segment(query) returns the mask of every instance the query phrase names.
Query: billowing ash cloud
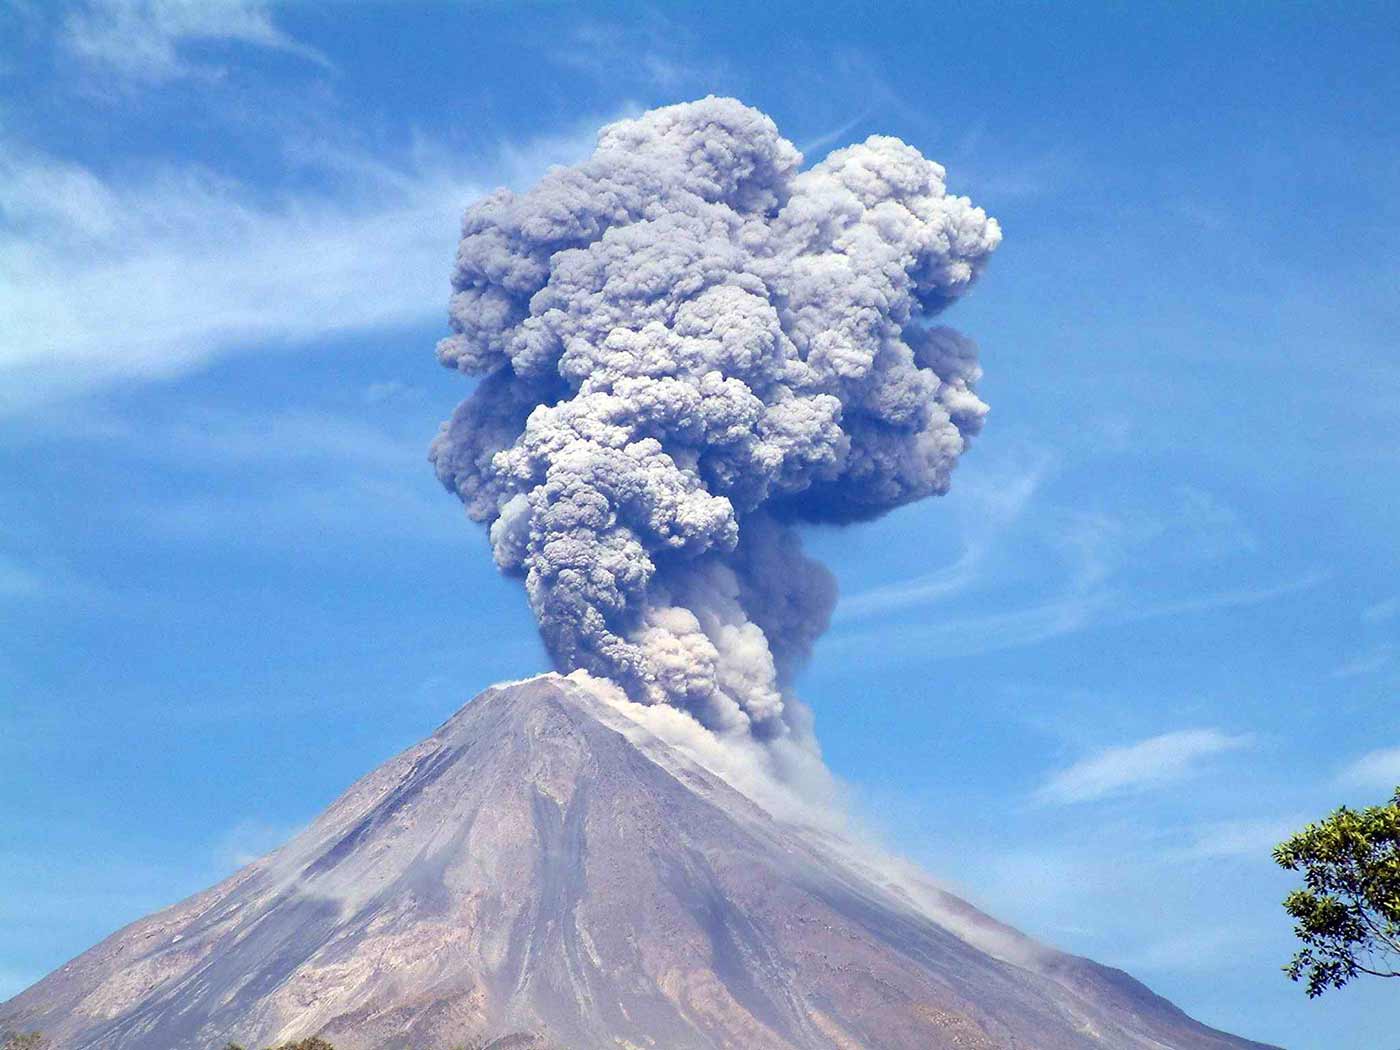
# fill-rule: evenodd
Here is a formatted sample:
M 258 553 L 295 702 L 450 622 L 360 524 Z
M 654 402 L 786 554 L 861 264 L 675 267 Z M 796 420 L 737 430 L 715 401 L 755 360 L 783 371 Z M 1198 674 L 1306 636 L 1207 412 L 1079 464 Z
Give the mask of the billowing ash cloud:
M 575 167 L 554 169 L 527 193 L 499 190 L 467 211 L 454 276 L 450 335 L 437 348 L 442 363 L 484 378 L 443 427 L 430 452 L 438 475 L 488 531 L 500 569 L 522 577 L 548 649 L 562 669 L 581 668 L 616 681 L 637 701 L 685 708 L 717 733 L 746 733 L 761 741 L 809 739 L 805 711 L 786 693 L 790 678 L 828 622 L 836 591 L 828 571 L 803 555 L 794 526 L 802 522 L 852 522 L 947 489 L 950 473 L 988 410 L 972 389 L 980 373 L 972 343 L 930 320 L 969 289 L 1001 237 L 997 224 L 965 198 L 946 194 L 943 168 L 896 138 L 874 136 L 800 172 L 801 157 L 768 117 L 731 99 L 711 98 L 656 110 L 602 129 L 594 155 Z

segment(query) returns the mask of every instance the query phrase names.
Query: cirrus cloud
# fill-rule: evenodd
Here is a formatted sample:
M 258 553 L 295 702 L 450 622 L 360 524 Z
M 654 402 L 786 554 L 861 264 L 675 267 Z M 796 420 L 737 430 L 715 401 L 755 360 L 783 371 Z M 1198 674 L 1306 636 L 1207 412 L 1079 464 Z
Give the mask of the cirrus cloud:
M 1214 728 L 1169 732 L 1130 744 L 1108 747 L 1073 764 L 1051 776 L 1034 794 L 1040 804 L 1061 805 L 1089 802 L 1142 791 L 1191 776 L 1211 757 L 1251 746 L 1254 738 L 1248 734 L 1231 735 Z
M 428 145 L 396 168 L 348 151 L 308 158 L 322 184 L 317 190 L 273 194 L 200 166 L 131 164 L 116 172 L 104 172 L 0 138 L 0 415 L 12 414 L 102 386 L 180 375 L 235 351 L 293 346 L 315 339 L 425 322 L 441 314 L 440 299 L 460 209 L 483 185 L 474 168 Z M 503 145 L 479 167 L 483 177 L 515 181 L 580 153 L 590 137 L 556 136 L 518 145 Z
M 1362 755 L 1345 767 L 1339 777 L 1339 783 L 1344 787 L 1360 789 L 1391 790 L 1400 784 L 1400 746 L 1372 750 Z
M 94 0 L 67 16 L 62 43 L 71 55 L 137 81 L 158 83 L 203 71 L 181 52 L 190 43 L 238 44 L 286 53 L 326 67 L 329 63 L 323 54 L 293 39 L 275 23 L 267 4 L 254 0 Z

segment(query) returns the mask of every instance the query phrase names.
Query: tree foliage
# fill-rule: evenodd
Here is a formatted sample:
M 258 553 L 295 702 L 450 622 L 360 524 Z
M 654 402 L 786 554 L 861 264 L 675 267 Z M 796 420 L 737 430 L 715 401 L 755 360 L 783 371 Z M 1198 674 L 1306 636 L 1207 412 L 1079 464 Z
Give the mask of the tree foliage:
M 1308 997 L 1317 997 L 1330 988 L 1340 988 L 1359 975 L 1400 978 L 1400 790 L 1389 803 L 1359 810 L 1342 807 L 1318 823 L 1311 824 L 1274 849 L 1274 860 L 1285 869 L 1303 872 L 1304 886 L 1289 893 L 1282 904 L 1295 921 L 1294 932 L 1305 945 L 1283 969 L 1293 981 L 1305 981 Z
M 34 1031 L 23 1033 L 6 1031 L 0 1034 L 0 1050 L 46 1050 L 50 1043 L 40 1032 Z

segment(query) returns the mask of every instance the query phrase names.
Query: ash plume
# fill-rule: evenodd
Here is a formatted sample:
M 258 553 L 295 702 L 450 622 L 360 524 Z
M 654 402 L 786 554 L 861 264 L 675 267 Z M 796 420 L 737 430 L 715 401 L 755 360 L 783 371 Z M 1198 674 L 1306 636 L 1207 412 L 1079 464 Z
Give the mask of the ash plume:
M 714 732 L 760 741 L 811 741 L 807 712 L 790 694 L 791 678 L 828 622 L 836 594 L 830 573 L 802 553 L 796 527 L 805 522 L 856 522 L 947 489 L 951 471 L 988 410 L 973 390 L 980 373 L 973 344 L 931 320 L 970 288 L 1001 238 L 997 223 L 965 198 L 946 193 L 943 168 L 896 138 L 874 136 L 801 171 L 802 157 L 767 116 L 734 100 L 710 97 L 604 127 L 589 160 L 552 171 L 525 193 L 498 190 L 466 211 L 453 281 L 450 336 L 437 346 L 441 363 L 483 379 L 443 426 L 429 454 L 439 477 L 488 531 L 499 569 L 522 578 L 547 647 L 561 670 L 581 669 L 617 682 L 635 702 L 682 707 Z

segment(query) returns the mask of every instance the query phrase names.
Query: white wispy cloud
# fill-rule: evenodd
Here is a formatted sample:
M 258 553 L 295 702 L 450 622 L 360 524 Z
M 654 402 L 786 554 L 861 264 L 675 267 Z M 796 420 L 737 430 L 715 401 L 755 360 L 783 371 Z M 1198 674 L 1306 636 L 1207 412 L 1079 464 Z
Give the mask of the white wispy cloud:
M 1369 623 L 1376 623 L 1386 621 L 1394 618 L 1400 614 L 1400 596 L 1395 596 L 1375 603 L 1365 608 L 1362 613 L 1362 620 Z
M 880 617 L 907 607 L 923 605 L 965 592 L 978 579 L 988 546 L 980 543 L 966 547 L 956 560 L 934 571 L 898 583 L 872 588 L 842 599 L 835 612 L 835 619 L 840 623 Z
M 1191 836 L 1191 842 L 1177 852 L 1176 856 L 1190 860 L 1214 860 L 1232 858 L 1253 858 L 1269 861 L 1273 847 L 1306 823 L 1306 817 L 1300 815 L 1282 819 L 1254 819 L 1216 822 L 1196 828 Z
M 1332 671 L 1332 678 L 1352 678 L 1376 673 L 1383 670 L 1391 664 L 1393 655 L 1392 650 L 1388 647 L 1382 647 L 1367 653 L 1358 655 L 1343 662 Z
M 343 479 L 307 480 L 297 478 L 247 491 L 217 490 L 126 507 L 131 527 L 153 535 L 163 542 L 216 543 L 229 549 L 310 546 L 329 551 L 357 540 L 391 538 L 407 542 L 438 543 L 466 542 L 473 537 L 451 513 L 445 514 L 440 494 L 392 478 L 356 476 Z
M 1204 489 L 1179 485 L 1153 512 L 1124 507 L 1111 510 L 1057 506 L 1045 499 L 1058 457 L 1042 448 L 1032 455 L 1023 452 L 1017 469 L 987 471 L 960 481 L 957 504 L 964 540 L 958 558 L 930 573 L 844 596 L 834 615 L 838 626 L 876 620 L 913 609 L 930 608 L 975 591 L 987 590 L 998 583 L 997 562 L 1007 562 L 1005 547 L 1045 546 L 1064 566 L 1065 580 L 1061 593 L 1023 607 L 972 616 L 943 614 L 931 623 L 896 630 L 937 646 L 939 638 L 980 632 L 984 640 L 978 648 L 1002 648 L 1033 643 L 1102 623 L 1118 623 L 1261 602 L 1318 584 L 1326 577 L 1312 572 L 1266 587 L 1219 590 L 1173 599 L 1144 597 L 1140 588 L 1125 586 L 1120 578 L 1149 559 L 1160 562 L 1211 561 L 1257 550 L 1257 537 L 1234 509 Z
M 365 403 L 371 405 L 381 405 L 406 399 L 411 398 L 420 393 L 419 389 L 396 379 L 390 379 L 371 383 L 364 389 L 362 397 Z
M 830 147 L 847 142 L 855 128 L 871 114 L 868 107 L 833 127 L 825 129 L 795 144 L 809 164 L 824 155 Z
M 182 484 L 168 491 L 134 487 L 103 504 L 115 527 L 162 542 L 235 544 L 240 548 L 301 547 L 335 537 L 338 542 L 391 538 L 431 543 L 464 542 L 477 534 L 462 527 L 455 501 L 440 489 L 425 458 L 433 419 L 386 410 L 384 402 L 354 398 L 337 408 L 237 408 L 197 402 L 159 409 L 143 399 L 139 410 L 121 412 L 87 402 L 81 412 L 52 412 L 0 421 L 0 441 L 30 442 L 38 455 L 54 441 L 97 441 L 140 470 L 175 468 L 183 476 Z M 44 550 L 45 532 L 28 507 L 18 505 L 7 509 L 22 536 L 0 554 L 0 600 L 91 602 L 115 600 L 107 590 L 79 577 L 58 558 L 33 555 Z
M 202 170 L 166 171 L 119 184 L 106 181 L 89 171 L 48 157 L 0 160 L 0 209 L 11 223 L 0 234 L 0 409 L 118 379 L 159 377 L 181 372 L 240 346 L 295 341 L 431 316 L 444 310 L 445 286 L 458 215 L 477 187 L 438 173 L 421 172 L 406 185 L 384 187 L 384 194 L 357 199 L 305 198 L 262 204 L 243 188 Z
M 0 597 L 7 598 L 33 597 L 45 593 L 48 589 L 44 578 L 30 568 L 0 553 Z
M 104 432 L 143 460 L 176 463 L 181 469 L 209 479 L 205 488 L 174 495 L 136 498 L 111 508 L 130 520 L 131 527 L 159 537 L 164 542 L 236 542 L 241 546 L 317 543 L 335 535 L 341 543 L 357 537 L 411 537 L 433 543 L 468 537 L 427 468 L 424 433 L 394 429 L 371 414 L 372 406 L 359 409 L 362 414 L 301 409 L 256 411 L 189 409 L 168 417 L 145 417 L 138 421 L 109 417 L 100 420 Z
M 1179 615 L 1258 605 L 1311 590 L 1332 578 L 1323 570 L 1307 570 L 1296 576 L 1257 587 L 1244 587 L 1213 591 L 1196 596 L 1145 602 L 1125 610 L 1119 622 L 1132 622 Z
M 50 557 L 26 557 L 0 551 L 0 601 L 12 605 L 20 603 L 61 603 L 67 606 L 93 606 L 107 600 L 110 596 L 102 587 L 82 578 L 60 561 Z
M 924 622 L 843 632 L 822 643 L 823 653 L 859 652 L 865 660 L 960 659 L 975 654 L 1024 647 L 1094 628 L 1260 605 L 1310 590 L 1330 578 L 1321 571 L 1311 571 L 1264 586 L 1223 589 L 1177 598 L 1149 598 L 1117 588 L 1071 589 L 1064 595 L 1021 607 L 971 615 L 941 616 Z
M 1199 771 L 1205 760 L 1216 755 L 1249 747 L 1254 742 L 1250 734 L 1230 735 L 1214 728 L 1175 731 L 1130 744 L 1106 748 L 1052 775 L 1035 793 L 1035 800 L 1043 804 L 1061 805 L 1088 802 L 1144 790 L 1187 777 Z
M 1393 791 L 1400 783 L 1400 745 L 1371 751 L 1357 758 L 1343 769 L 1338 778 L 1338 782 L 1342 787 L 1367 790 Z
M 610 84 L 631 83 L 677 95 L 702 87 L 711 90 L 734 77 L 730 68 L 711 51 L 696 45 L 693 31 L 682 22 L 669 17 L 659 5 L 620 22 L 592 18 L 574 22 L 562 34 L 550 58 L 563 67 Z
M 361 474 L 425 469 L 427 441 L 420 432 L 405 437 L 391 432 L 368 418 L 321 410 L 293 409 L 253 412 L 199 408 L 167 420 L 143 419 L 139 427 L 132 426 L 126 433 L 135 448 L 148 458 L 175 458 L 188 465 L 213 466 L 302 466 L 325 463 Z
M 237 349 L 274 347 L 445 316 L 449 273 L 461 212 L 486 186 L 535 176 L 549 162 L 578 157 L 591 139 L 558 137 L 501 152 L 484 178 L 467 175 L 448 159 L 425 149 L 406 167 L 390 168 L 374 157 L 323 156 L 327 188 L 271 197 L 212 171 L 191 166 L 165 167 L 108 175 L 9 143 L 0 143 L 0 414 L 107 384 L 177 375 Z
M 943 567 L 907 580 L 871 588 L 843 598 L 834 614 L 839 623 L 876 619 L 904 609 L 935 603 L 968 591 L 985 578 L 987 560 L 1003 537 L 1024 515 L 1054 468 L 1054 456 L 1044 449 L 1024 452 L 1014 464 L 964 479 L 959 489 L 963 536 L 962 549 L 957 558 Z
M 1261 941 L 1269 947 L 1268 938 L 1260 936 L 1257 928 L 1242 921 L 1187 928 L 1144 939 L 1114 959 L 1115 965 L 1139 974 L 1167 971 L 1177 975 L 1209 973 L 1217 968 L 1221 958 L 1238 958 L 1248 942 L 1256 950 Z
M 211 70 L 193 62 L 184 54 L 184 46 L 191 43 L 237 44 L 285 53 L 324 66 L 330 64 L 322 53 L 294 39 L 277 25 L 267 4 L 257 0 L 91 0 L 66 18 L 61 39 L 65 48 L 77 58 L 138 81 L 156 83 Z

